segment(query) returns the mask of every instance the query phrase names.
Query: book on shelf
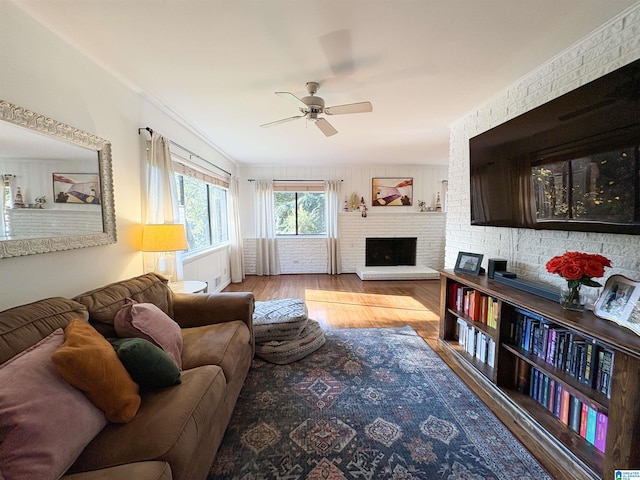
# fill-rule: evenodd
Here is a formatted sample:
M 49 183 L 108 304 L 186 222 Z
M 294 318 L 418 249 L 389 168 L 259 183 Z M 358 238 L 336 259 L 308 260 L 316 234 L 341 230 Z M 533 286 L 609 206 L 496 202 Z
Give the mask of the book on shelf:
M 569 425 L 569 417 L 571 398 L 570 392 L 566 389 L 562 389 L 561 399 L 560 414 L 559 418 L 562 423 L 567 426 Z
M 559 382 L 556 382 L 556 386 L 554 398 L 553 413 L 556 418 L 560 418 L 561 412 L 561 407 L 562 395 L 564 390 Z
M 593 445 L 595 444 L 596 425 L 597 411 L 596 407 L 592 405 L 587 405 L 587 416 L 586 433 L 585 437 L 587 441 Z
M 589 406 L 585 403 L 581 402 L 580 423 L 580 427 L 579 432 L 580 436 L 586 439 L 587 430 L 587 426 L 588 412 Z
M 575 396 L 571 395 L 570 403 L 569 408 L 569 427 L 577 433 L 580 433 L 580 428 L 582 408 L 582 402 Z
M 604 453 L 605 452 L 607 431 L 608 421 L 608 416 L 601 412 L 597 412 L 596 417 L 596 425 L 594 446 L 599 450 Z
M 518 392 L 526 394 L 529 393 L 530 377 L 531 368 L 529 364 L 522 360 L 518 360 L 518 374 L 517 385 L 516 387 Z
M 584 358 L 583 365 L 583 369 L 580 373 L 579 378 L 584 384 L 590 387 L 594 387 L 594 380 L 596 376 L 597 362 L 597 346 L 594 340 L 590 340 L 585 343 L 585 347 L 583 351 Z
M 611 382 L 613 370 L 614 352 L 605 348 L 599 349 L 598 368 L 596 375 L 596 383 L 595 388 L 601 393 L 610 398 Z

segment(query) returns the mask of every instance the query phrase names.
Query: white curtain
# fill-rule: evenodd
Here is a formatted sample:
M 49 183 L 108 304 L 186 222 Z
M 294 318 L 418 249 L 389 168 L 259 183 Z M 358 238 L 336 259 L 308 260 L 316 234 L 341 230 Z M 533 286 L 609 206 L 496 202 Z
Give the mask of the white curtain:
M 151 132 L 151 139 L 148 143 L 148 155 L 146 185 L 146 201 L 143 205 L 143 215 L 146 224 L 167 224 L 180 223 L 176 184 L 170 150 L 170 141 L 156 132 Z M 167 271 L 173 271 L 170 281 L 175 282 L 183 279 L 182 253 L 176 251 L 174 255 L 165 256 L 165 260 L 171 263 L 167 267 Z M 144 257 L 145 271 L 152 271 L 157 263 L 160 253 L 146 253 Z
M 7 232 L 5 222 L 5 209 L 11 205 L 5 204 L 5 189 L 8 187 L 5 184 L 11 176 L 0 175 L 0 213 L 2 216 L 0 219 L 0 237 L 6 236 Z
M 328 259 L 327 270 L 328 274 L 342 274 L 338 229 L 338 213 L 340 210 L 340 188 L 341 182 L 338 180 L 332 180 L 330 181 L 325 181 L 325 216 L 327 236 L 327 255 Z
M 273 185 L 271 181 L 259 180 L 254 181 L 255 195 L 254 201 L 255 207 L 255 216 L 254 221 L 255 225 L 256 247 L 256 274 L 260 276 L 267 275 L 280 275 L 280 266 L 275 228 L 275 220 L 273 198 Z
M 230 199 L 229 206 L 230 232 L 230 263 L 231 281 L 234 283 L 240 283 L 245 279 L 243 252 L 243 245 L 240 222 L 239 199 L 239 178 L 236 176 L 232 176 L 229 188 Z

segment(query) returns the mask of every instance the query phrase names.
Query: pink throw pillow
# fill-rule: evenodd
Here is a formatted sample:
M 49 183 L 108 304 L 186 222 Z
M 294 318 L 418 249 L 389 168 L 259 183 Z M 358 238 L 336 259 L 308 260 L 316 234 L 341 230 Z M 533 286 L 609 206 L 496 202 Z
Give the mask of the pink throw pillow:
M 64 341 L 63 329 L 57 329 L 47 337 L 0 366 L 0 478 L 7 480 L 32 478 L 47 479 L 56 479 L 62 476 L 92 439 L 103 429 L 107 422 L 102 411 L 92 404 L 84 394 L 64 381 L 58 374 L 51 359 L 52 354 Z
M 182 335 L 180 326 L 157 306 L 150 303 L 138 303 L 134 300 L 128 298 L 124 306 L 119 310 L 114 319 L 114 327 L 118 335 L 123 338 L 133 337 L 145 339 L 152 342 L 166 352 L 175 362 L 179 369 L 183 369 L 181 357 L 183 345 Z

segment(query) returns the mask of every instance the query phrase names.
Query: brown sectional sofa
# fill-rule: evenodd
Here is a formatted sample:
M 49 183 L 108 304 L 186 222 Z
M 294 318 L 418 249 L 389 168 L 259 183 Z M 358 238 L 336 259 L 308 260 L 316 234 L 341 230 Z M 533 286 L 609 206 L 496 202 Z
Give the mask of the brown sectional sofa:
M 252 323 L 254 300 L 252 293 L 173 294 L 164 278 L 153 274 L 147 274 L 84 293 L 72 299 L 52 298 L 13 308 L 0 313 L 0 365 L 76 318 L 87 321 L 106 338 L 117 336 L 114 329 L 113 318 L 128 297 L 142 303 L 153 303 L 180 325 L 183 342 L 181 383 L 172 387 L 141 393 L 141 407 L 131 422 L 122 424 L 110 423 L 87 445 L 63 478 L 71 480 L 144 479 L 205 479 L 221 441 L 253 358 L 255 346 Z

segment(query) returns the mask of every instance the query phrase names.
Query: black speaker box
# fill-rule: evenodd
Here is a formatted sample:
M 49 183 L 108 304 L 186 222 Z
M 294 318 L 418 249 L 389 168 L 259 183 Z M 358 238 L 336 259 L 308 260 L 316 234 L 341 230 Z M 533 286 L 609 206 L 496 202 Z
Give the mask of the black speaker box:
M 507 260 L 501 259 L 488 259 L 488 270 L 487 277 L 494 279 L 494 273 L 500 271 L 507 271 Z

